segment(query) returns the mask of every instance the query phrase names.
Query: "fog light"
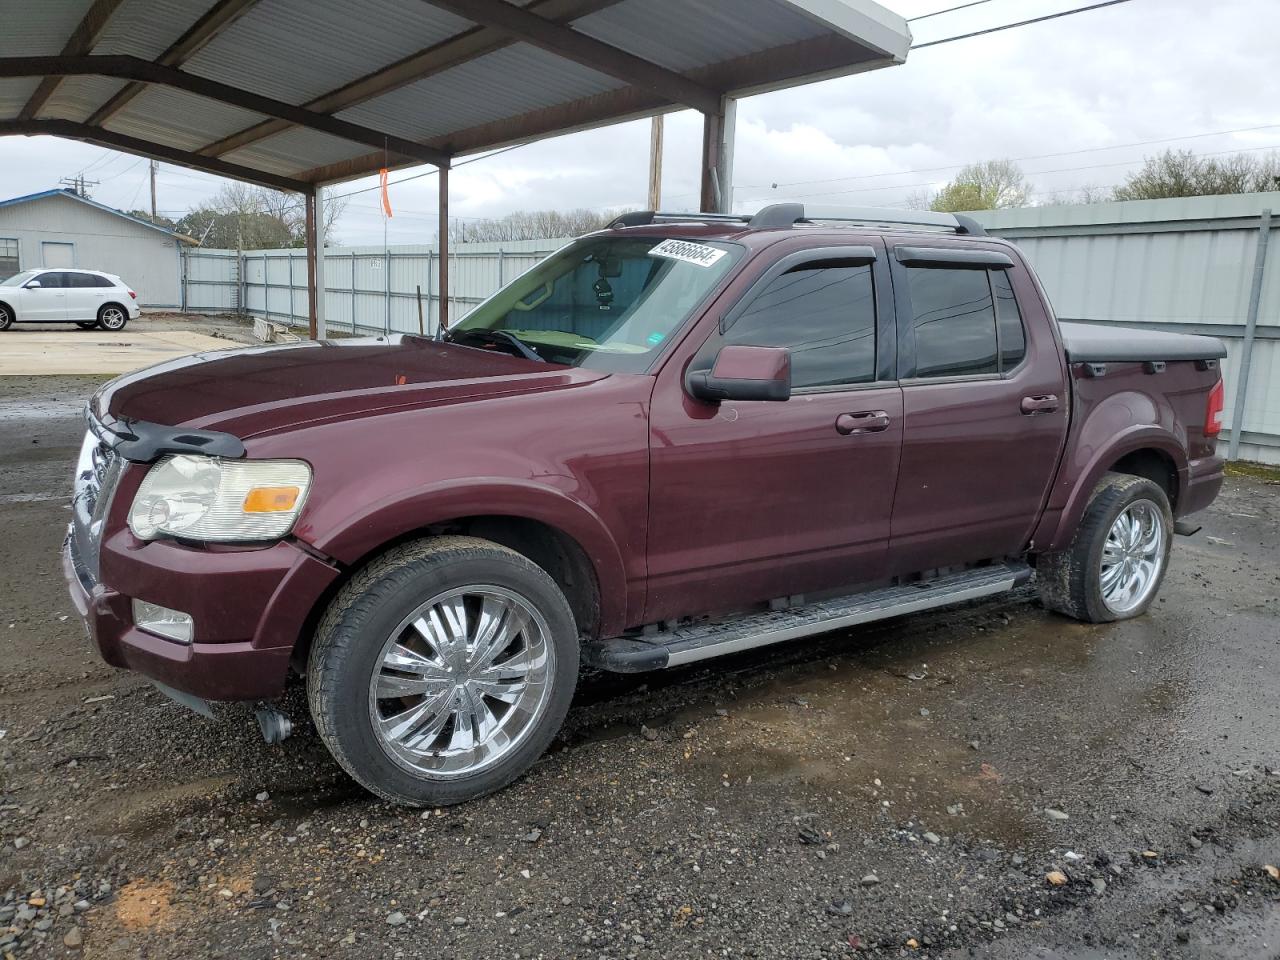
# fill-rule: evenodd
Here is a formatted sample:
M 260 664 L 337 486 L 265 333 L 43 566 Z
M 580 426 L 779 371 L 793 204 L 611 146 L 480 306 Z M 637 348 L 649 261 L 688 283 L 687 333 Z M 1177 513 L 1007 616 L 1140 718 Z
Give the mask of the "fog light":
M 140 628 L 161 637 L 188 644 L 192 642 L 194 630 L 194 624 L 192 616 L 186 613 L 137 599 L 133 599 L 132 604 L 134 622 Z

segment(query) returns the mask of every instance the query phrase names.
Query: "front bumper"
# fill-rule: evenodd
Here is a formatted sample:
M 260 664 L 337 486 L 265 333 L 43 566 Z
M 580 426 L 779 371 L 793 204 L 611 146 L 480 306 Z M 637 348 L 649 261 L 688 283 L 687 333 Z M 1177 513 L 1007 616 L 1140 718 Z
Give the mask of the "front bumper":
M 103 540 L 100 556 L 101 581 L 94 577 L 80 556 L 73 528 L 64 544 L 61 558 L 72 601 L 85 624 L 90 641 L 108 664 L 137 672 L 181 692 L 211 701 L 250 701 L 275 698 L 283 691 L 293 650 L 313 608 L 338 571 L 287 542 L 256 550 L 218 551 L 196 549 L 160 540 L 140 546 L 125 530 Z M 131 601 L 134 596 L 191 613 L 197 626 L 194 643 L 184 644 L 146 633 L 133 623 Z

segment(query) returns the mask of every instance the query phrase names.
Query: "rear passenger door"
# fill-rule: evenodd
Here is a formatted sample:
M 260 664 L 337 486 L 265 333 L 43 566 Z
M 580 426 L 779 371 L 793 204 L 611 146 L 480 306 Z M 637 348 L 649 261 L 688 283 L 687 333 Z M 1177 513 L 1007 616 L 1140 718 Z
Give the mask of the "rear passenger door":
M 62 274 L 67 288 L 67 319 L 74 321 L 86 321 L 95 320 L 99 309 L 105 301 L 109 288 L 109 281 L 94 274 L 75 272 L 67 272 Z
M 893 509 L 889 561 L 892 572 L 901 574 L 1020 553 L 1026 545 L 1046 497 L 1066 437 L 1069 404 L 1062 356 L 1040 297 L 1026 268 L 1016 264 L 1008 249 L 965 241 L 936 240 L 923 244 L 896 244 L 891 252 L 898 330 L 898 372 L 903 391 L 904 429 L 900 475 Z

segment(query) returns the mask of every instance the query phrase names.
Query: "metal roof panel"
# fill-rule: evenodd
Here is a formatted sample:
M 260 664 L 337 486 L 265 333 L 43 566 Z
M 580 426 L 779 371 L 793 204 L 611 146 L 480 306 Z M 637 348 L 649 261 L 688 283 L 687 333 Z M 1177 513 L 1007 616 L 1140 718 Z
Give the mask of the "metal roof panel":
M 299 128 L 294 128 L 227 154 L 222 158 L 228 161 L 279 174 L 290 175 L 314 166 L 334 163 L 371 153 L 369 147 L 316 131 Z
M 497 120 L 626 86 L 621 81 L 521 42 L 478 58 L 337 114 L 342 118 L 414 139 L 427 140 L 475 125 Z
M 274 0 L 256 5 L 186 63 L 184 70 L 299 105 L 471 27 L 471 23 L 419 0 L 362 0 L 355 6 L 348 0 Z
M 153 86 L 143 91 L 122 111 L 109 119 L 106 124 L 108 129 L 186 150 L 195 150 L 215 139 L 264 120 L 261 114 L 217 102 L 169 87 Z

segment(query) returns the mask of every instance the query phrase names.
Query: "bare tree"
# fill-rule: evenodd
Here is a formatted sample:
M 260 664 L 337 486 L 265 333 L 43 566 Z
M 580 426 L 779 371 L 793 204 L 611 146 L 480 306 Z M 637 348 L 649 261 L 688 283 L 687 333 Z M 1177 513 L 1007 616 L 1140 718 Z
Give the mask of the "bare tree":
M 1200 157 L 1189 151 L 1167 150 L 1160 154 L 1146 158 L 1141 169 L 1128 175 L 1125 182 L 1114 190 L 1113 199 L 1124 200 L 1264 192 L 1280 189 L 1280 154 L 1274 152 L 1263 155 L 1239 153 L 1221 157 Z
M 208 246 L 253 249 L 305 246 L 305 200 L 301 195 L 233 181 L 225 184 L 211 200 L 190 212 L 179 221 L 178 230 L 202 240 Z M 324 203 L 325 232 L 328 243 L 335 243 L 334 228 L 346 207 L 346 197 Z
M 517 211 L 500 218 L 480 220 L 456 220 L 449 225 L 449 240 L 454 243 L 479 242 L 491 242 L 574 237 L 604 228 L 623 211 L 602 211 L 581 208 L 567 211 L 544 210 L 536 211 Z
M 917 193 L 908 197 L 908 205 L 920 209 L 929 209 L 941 212 L 956 212 L 1026 206 L 1032 191 L 1020 167 L 1011 160 L 990 160 L 964 166 L 953 180 L 936 193 Z

